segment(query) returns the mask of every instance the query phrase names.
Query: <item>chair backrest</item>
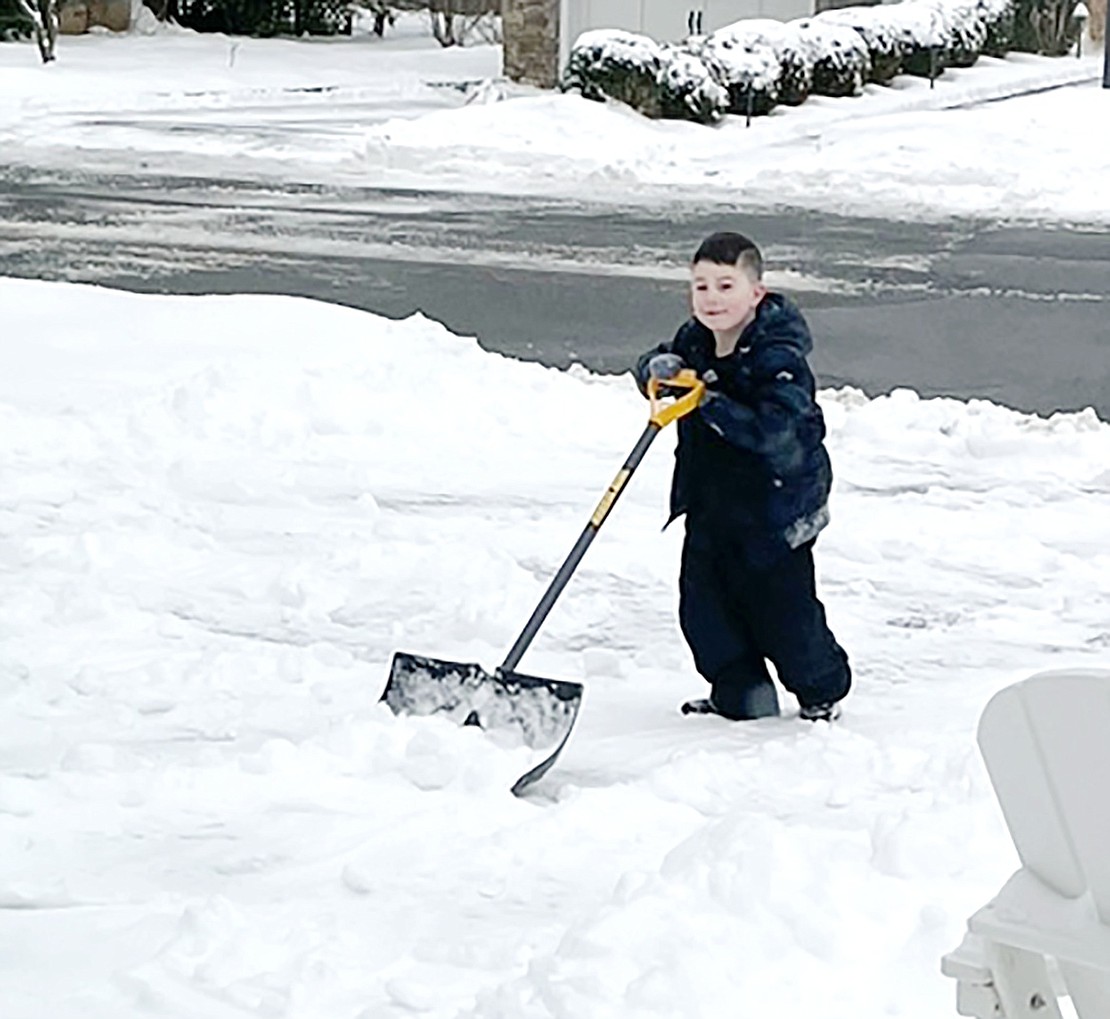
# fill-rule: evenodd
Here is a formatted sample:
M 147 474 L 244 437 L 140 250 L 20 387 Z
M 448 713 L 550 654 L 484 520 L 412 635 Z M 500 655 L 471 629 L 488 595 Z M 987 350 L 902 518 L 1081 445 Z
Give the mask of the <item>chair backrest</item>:
M 1076 898 L 1089 889 L 1102 922 L 1110 925 L 1110 670 L 1063 670 L 1041 673 L 1002 690 L 991 699 L 980 718 L 978 742 L 998 800 L 1023 866 L 1064 897 Z

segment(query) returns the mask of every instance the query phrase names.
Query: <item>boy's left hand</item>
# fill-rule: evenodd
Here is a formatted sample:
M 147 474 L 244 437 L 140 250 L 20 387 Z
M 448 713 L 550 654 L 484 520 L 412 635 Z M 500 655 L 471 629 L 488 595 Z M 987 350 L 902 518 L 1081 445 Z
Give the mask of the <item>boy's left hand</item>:
M 718 377 L 715 371 L 709 369 L 700 377 L 705 384 L 705 388 L 699 401 L 699 407 L 704 407 L 713 400 L 719 397 L 720 393 L 710 387 L 718 381 Z

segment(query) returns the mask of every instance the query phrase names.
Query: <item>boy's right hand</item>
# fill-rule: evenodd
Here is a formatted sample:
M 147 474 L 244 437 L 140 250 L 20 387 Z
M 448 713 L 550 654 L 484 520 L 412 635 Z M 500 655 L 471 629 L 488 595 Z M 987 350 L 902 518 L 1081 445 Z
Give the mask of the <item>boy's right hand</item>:
M 682 370 L 686 367 L 686 363 L 680 355 L 673 353 L 660 353 L 651 358 L 647 366 L 649 378 L 661 380 L 673 379 Z
M 684 359 L 678 354 L 668 351 L 658 351 L 654 353 L 649 352 L 638 359 L 634 372 L 634 378 L 641 393 L 644 397 L 648 397 L 648 385 L 651 379 L 664 380 L 672 379 L 682 370 L 686 367 Z

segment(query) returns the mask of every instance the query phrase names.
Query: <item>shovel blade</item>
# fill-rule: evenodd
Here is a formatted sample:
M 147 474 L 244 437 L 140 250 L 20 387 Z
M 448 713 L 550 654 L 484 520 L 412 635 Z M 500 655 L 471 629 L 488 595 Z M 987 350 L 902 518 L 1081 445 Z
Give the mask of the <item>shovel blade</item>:
M 453 662 L 398 652 L 394 656 L 388 681 L 382 699 L 396 715 L 443 715 L 461 725 L 474 725 L 535 750 L 540 761 L 525 773 L 512 787 L 514 794 L 519 794 L 546 773 L 568 739 L 580 706 L 583 689 L 581 684 L 529 676 L 513 672 L 488 673 L 477 664 Z

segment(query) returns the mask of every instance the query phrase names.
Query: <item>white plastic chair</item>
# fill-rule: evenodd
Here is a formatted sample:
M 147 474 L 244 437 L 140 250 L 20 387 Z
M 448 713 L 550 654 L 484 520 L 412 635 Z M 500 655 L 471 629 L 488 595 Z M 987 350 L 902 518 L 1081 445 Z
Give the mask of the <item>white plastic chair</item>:
M 1080 1019 L 1110 1019 L 1110 670 L 1067 670 L 1041 673 L 998 692 L 986 706 L 979 722 L 978 742 L 999 803 L 1022 865 L 989 903 L 970 917 L 964 942 L 942 959 L 942 972 L 957 980 L 957 1012 L 978 1019 L 1061 1019 L 1057 997 L 1067 995 Z

